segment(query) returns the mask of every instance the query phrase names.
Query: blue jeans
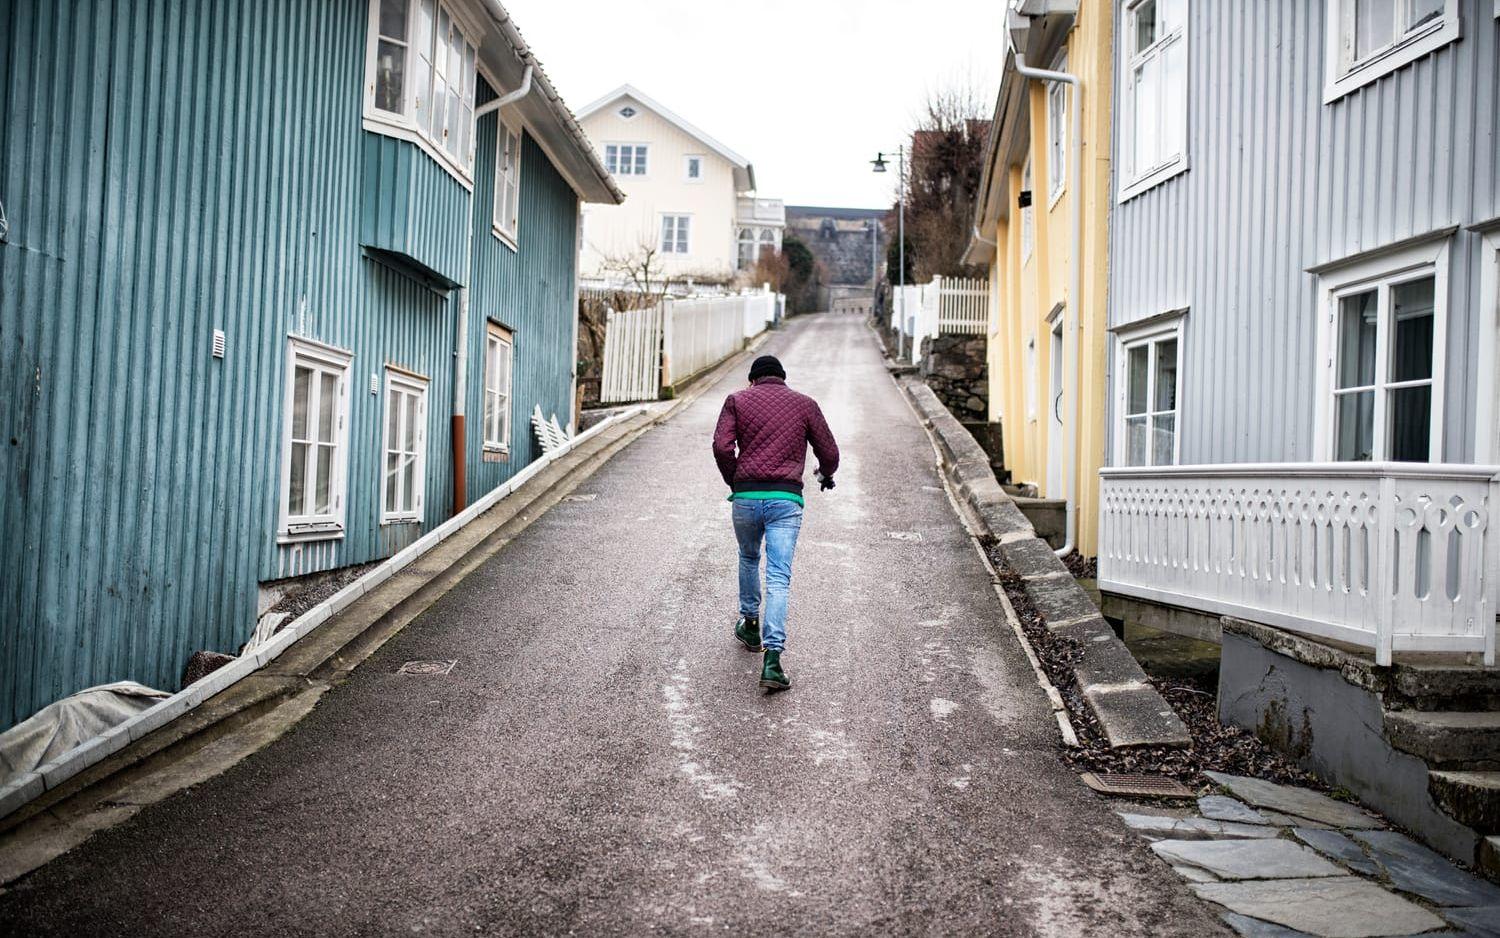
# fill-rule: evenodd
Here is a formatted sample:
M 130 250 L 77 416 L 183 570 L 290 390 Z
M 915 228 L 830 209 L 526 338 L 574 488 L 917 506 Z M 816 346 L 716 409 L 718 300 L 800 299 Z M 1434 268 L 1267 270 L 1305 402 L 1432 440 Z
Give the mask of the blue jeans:
M 742 616 L 760 618 L 763 647 L 769 650 L 782 651 L 785 643 L 785 630 L 792 562 L 803 515 L 803 507 L 787 499 L 737 500 L 732 503 L 732 516 L 739 547 L 739 578 L 740 612 Z M 762 616 L 760 569 L 762 539 L 766 556 L 764 613 Z

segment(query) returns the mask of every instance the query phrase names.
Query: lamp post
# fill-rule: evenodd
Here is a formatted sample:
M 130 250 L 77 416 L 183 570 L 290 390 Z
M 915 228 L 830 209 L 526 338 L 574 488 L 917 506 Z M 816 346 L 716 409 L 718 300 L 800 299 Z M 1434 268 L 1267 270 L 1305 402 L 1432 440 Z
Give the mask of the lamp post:
M 904 144 L 898 147 L 898 277 L 900 289 L 899 296 L 902 304 L 900 324 L 898 330 L 898 359 L 905 356 L 905 331 L 907 327 L 905 303 L 904 234 L 905 161 L 905 160 Z M 875 160 L 871 161 L 875 173 L 883 173 L 887 171 L 887 161 L 883 152 L 878 152 Z

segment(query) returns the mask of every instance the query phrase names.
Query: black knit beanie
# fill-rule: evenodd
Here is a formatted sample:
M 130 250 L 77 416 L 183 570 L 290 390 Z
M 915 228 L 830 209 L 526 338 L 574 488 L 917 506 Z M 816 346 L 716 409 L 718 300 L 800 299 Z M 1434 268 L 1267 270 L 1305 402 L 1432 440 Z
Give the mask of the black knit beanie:
M 753 363 L 748 377 L 751 382 L 763 377 L 776 377 L 786 379 L 786 374 L 780 362 L 775 356 L 764 355 L 757 358 Z

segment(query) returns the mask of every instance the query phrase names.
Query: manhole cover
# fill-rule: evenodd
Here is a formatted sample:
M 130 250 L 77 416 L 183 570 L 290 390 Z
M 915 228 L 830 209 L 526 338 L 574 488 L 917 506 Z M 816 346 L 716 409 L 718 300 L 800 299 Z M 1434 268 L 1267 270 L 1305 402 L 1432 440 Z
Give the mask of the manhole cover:
M 408 674 L 427 674 L 448 675 L 456 665 L 456 660 L 414 660 L 405 662 L 399 669 L 397 673 Z
M 886 535 L 890 538 L 903 541 L 914 541 L 919 542 L 923 540 L 922 533 L 914 531 L 889 531 Z
M 598 498 L 598 493 L 587 493 L 585 494 L 573 494 L 565 495 L 562 500 L 566 502 L 591 502 Z
M 1165 776 L 1140 774 L 1084 772 L 1080 778 L 1092 789 L 1103 794 L 1174 798 L 1193 798 L 1194 793 L 1176 780 Z

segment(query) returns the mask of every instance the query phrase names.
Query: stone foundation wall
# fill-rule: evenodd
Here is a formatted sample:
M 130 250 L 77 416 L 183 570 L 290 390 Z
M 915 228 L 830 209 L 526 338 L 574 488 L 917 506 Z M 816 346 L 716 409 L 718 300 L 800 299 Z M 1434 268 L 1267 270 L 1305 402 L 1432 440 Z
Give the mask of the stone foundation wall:
M 961 421 L 983 421 L 988 419 L 987 344 L 985 335 L 943 335 L 929 341 L 924 348 L 922 371 L 927 384 L 950 411 Z

